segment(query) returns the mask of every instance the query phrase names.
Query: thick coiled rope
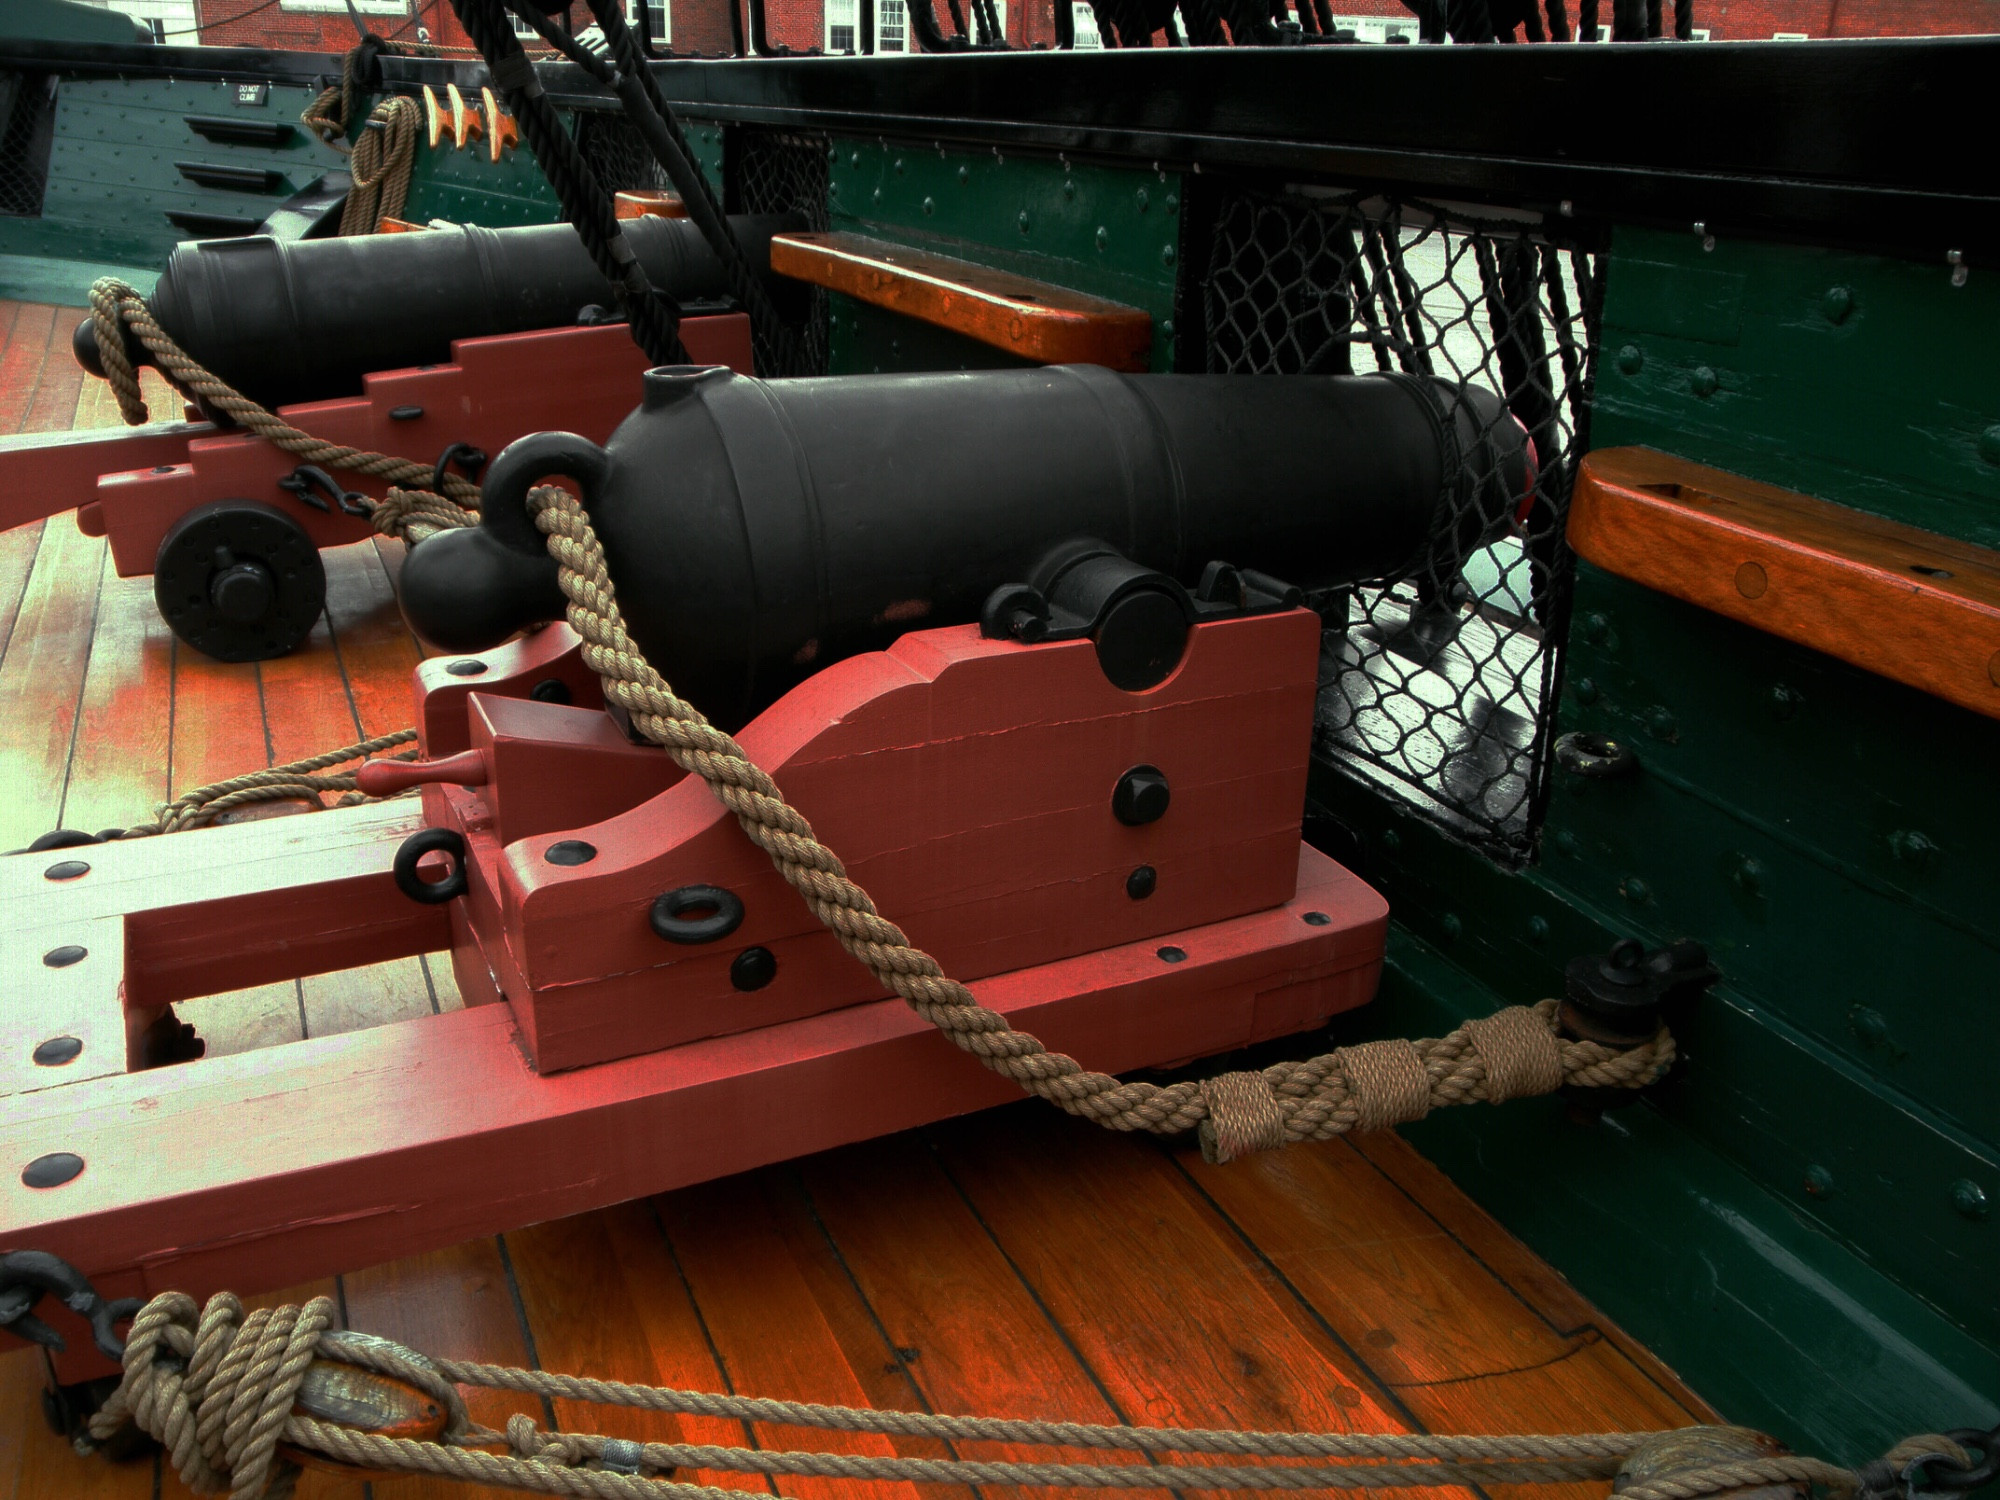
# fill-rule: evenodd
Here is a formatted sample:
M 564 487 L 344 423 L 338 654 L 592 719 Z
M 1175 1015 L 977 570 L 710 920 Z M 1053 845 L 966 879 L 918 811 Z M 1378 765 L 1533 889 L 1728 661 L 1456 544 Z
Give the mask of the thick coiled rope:
M 551 485 L 530 491 L 529 508 L 559 567 L 569 623 L 582 639 L 584 661 L 602 678 L 607 699 L 626 709 L 639 733 L 664 747 L 683 769 L 702 778 L 847 952 L 961 1049 L 1038 1097 L 1114 1130 L 1174 1134 L 1199 1127 L 1204 1155 L 1221 1162 L 1254 1150 L 1413 1120 L 1432 1108 L 1550 1092 L 1564 1084 L 1598 1088 L 1640 1088 L 1660 1077 L 1674 1061 L 1674 1042 L 1665 1027 L 1643 1044 L 1623 1050 L 1559 1037 L 1554 1000 L 1472 1021 L 1440 1039 L 1370 1043 L 1257 1071 L 1165 1085 L 1096 1073 L 1009 1025 L 884 917 L 766 772 L 661 678 L 625 629 L 602 549 L 579 499 Z

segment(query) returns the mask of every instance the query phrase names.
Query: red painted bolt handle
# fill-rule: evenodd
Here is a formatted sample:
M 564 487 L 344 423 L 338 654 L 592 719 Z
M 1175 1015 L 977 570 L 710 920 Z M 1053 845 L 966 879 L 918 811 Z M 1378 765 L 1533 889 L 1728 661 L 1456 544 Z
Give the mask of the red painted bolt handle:
M 474 748 L 440 760 L 422 761 L 369 760 L 357 772 L 356 782 L 358 789 L 369 796 L 382 797 L 422 784 L 486 785 L 488 771 L 482 752 Z

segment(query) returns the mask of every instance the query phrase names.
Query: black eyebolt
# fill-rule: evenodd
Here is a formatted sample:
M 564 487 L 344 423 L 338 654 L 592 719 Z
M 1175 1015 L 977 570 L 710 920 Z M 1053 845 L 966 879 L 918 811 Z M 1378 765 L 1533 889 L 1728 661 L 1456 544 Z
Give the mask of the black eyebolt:
M 1572 732 L 1559 737 L 1554 747 L 1556 762 L 1565 771 L 1588 779 L 1605 779 L 1621 776 L 1636 770 L 1639 764 L 1637 756 L 1627 743 L 1606 735 L 1584 732 Z
M 443 828 L 424 828 L 413 834 L 399 846 L 392 867 L 395 883 L 402 893 L 421 904 L 444 904 L 464 894 L 467 888 L 466 847 L 463 837 L 454 830 Z M 445 878 L 434 882 L 425 880 L 416 868 L 424 856 L 433 852 L 442 853 L 450 858 L 453 867 Z
M 462 442 L 453 442 L 444 449 L 435 464 L 430 487 L 433 492 L 443 495 L 447 470 L 455 462 L 468 480 L 476 483 L 488 460 L 487 454 L 476 446 Z
M 116 1333 L 114 1324 L 131 1319 L 143 1305 L 142 1299 L 130 1298 L 105 1301 L 82 1273 L 53 1254 L 36 1251 L 15 1251 L 0 1256 L 0 1327 L 27 1341 L 60 1353 L 67 1348 L 65 1339 L 31 1312 L 45 1294 L 56 1294 L 69 1309 L 90 1323 L 96 1348 L 113 1361 L 122 1361 L 126 1342 Z
M 664 893 L 655 900 L 649 913 L 649 924 L 657 936 L 672 942 L 689 945 L 708 943 L 729 935 L 741 924 L 745 914 L 742 900 L 729 891 L 709 885 L 689 885 Z

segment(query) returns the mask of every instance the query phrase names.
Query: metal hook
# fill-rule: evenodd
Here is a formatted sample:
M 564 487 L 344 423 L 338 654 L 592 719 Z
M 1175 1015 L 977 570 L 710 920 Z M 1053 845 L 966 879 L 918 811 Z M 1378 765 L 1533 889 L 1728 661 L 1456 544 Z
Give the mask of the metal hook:
M 96 1348 L 113 1361 L 122 1361 L 126 1343 L 115 1331 L 114 1324 L 131 1319 L 143 1305 L 143 1299 L 130 1298 L 105 1301 L 82 1273 L 55 1255 L 37 1251 L 15 1251 L 0 1256 L 0 1326 L 20 1338 L 60 1353 L 66 1349 L 66 1339 L 31 1312 L 45 1294 L 55 1294 L 70 1310 L 90 1323 Z
M 360 492 L 346 490 L 324 469 L 315 465 L 300 465 L 288 476 L 278 481 L 280 487 L 292 493 L 303 503 L 328 514 L 335 505 L 343 514 L 364 519 L 371 513 Z

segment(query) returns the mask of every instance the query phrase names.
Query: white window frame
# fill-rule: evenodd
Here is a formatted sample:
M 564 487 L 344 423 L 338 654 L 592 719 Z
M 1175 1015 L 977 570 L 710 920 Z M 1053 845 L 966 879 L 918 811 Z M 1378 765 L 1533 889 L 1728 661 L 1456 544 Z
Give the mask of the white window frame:
M 903 0 L 875 0 L 875 50 L 877 54 L 901 55 L 909 52 L 909 21 L 907 8 Z M 896 21 L 893 29 L 889 24 L 892 13 Z
M 825 0 L 823 20 L 823 49 L 829 56 L 858 52 L 859 0 Z M 846 40 L 836 45 L 835 29 L 846 32 Z
M 1771 39 L 1775 41 L 1804 41 L 1810 39 L 1809 33 L 1800 32 L 1774 32 Z
M 1103 41 L 1098 29 L 1094 10 L 1087 0 L 1072 0 L 1071 6 L 1074 30 L 1074 48 L 1079 51 L 1103 49 Z
M 666 46 L 671 44 L 672 30 L 672 0 L 627 0 L 628 23 L 632 26 L 635 36 L 638 32 L 639 14 L 642 8 L 652 10 L 655 23 L 651 29 L 651 39 L 654 45 Z

